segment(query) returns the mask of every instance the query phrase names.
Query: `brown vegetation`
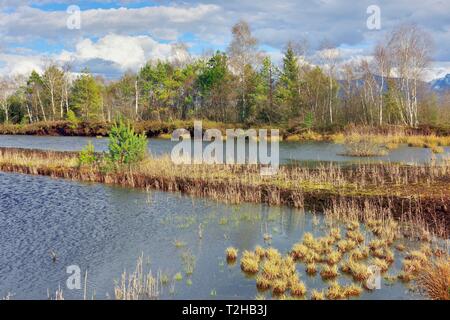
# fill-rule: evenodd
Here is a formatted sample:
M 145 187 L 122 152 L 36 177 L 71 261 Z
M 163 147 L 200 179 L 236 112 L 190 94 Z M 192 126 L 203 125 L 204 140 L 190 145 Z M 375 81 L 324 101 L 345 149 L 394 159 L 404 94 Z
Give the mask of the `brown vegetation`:
M 405 166 L 394 164 L 369 165 L 365 164 L 343 168 L 332 164 L 314 168 L 297 166 L 293 167 L 281 167 L 278 174 L 271 177 L 260 176 L 258 166 L 226 165 L 174 165 L 168 157 L 156 158 L 148 157 L 137 166 L 108 170 L 98 165 L 79 167 L 77 153 L 0 148 L 0 170 L 4 171 L 51 176 L 76 180 L 114 184 L 140 188 L 152 188 L 167 191 L 176 191 L 199 196 L 204 196 L 223 201 L 235 203 L 246 202 L 259 202 L 274 205 L 287 205 L 299 208 L 304 207 L 311 207 L 315 209 L 334 209 L 336 215 L 352 212 L 365 214 L 373 206 L 383 208 L 382 214 L 388 213 L 402 219 L 411 218 L 425 222 L 433 228 L 446 232 L 450 224 L 450 163 L 415 166 Z M 350 211 L 351 207 L 359 208 Z

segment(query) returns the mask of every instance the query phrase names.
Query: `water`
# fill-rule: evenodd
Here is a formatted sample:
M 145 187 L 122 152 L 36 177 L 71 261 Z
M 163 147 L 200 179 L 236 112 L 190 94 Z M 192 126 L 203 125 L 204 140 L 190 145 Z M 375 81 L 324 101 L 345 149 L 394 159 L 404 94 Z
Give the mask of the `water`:
M 280 163 L 285 164 L 295 162 L 316 162 L 320 161 L 327 162 L 331 161 L 340 163 L 363 162 L 380 162 L 427 163 L 431 161 L 433 154 L 429 149 L 403 146 L 395 150 L 390 151 L 388 155 L 376 157 L 359 158 L 343 156 L 344 150 L 343 145 L 326 142 L 280 142 Z M 63 151 L 79 151 L 90 141 L 93 143 L 97 151 L 103 151 L 107 150 L 108 138 L 103 138 L 99 139 L 86 137 L 36 136 L 4 135 L 0 135 L 0 147 L 13 147 Z M 169 154 L 176 143 L 169 140 L 159 139 L 149 139 L 149 149 L 152 154 L 157 156 L 165 154 Z M 450 147 L 447 147 L 444 154 L 436 155 L 437 161 L 444 156 L 450 155 Z
M 255 245 L 265 245 L 264 233 L 272 234 L 272 245 L 285 254 L 308 230 L 319 236 L 322 227 L 313 225 L 313 215 L 301 211 L 283 207 L 269 208 L 264 205 L 227 205 L 204 199 L 193 198 L 174 193 L 152 192 L 95 184 L 89 184 L 36 176 L 0 173 L 0 298 L 11 292 L 16 299 L 47 299 L 47 289 L 54 293 L 60 284 L 66 299 L 82 299 L 84 290 L 68 290 L 65 285 L 67 277 L 66 266 L 79 265 L 83 273 L 88 269 L 88 298 L 95 292 L 95 299 L 106 299 L 113 296 L 114 279 L 118 279 L 124 270 L 133 270 L 138 256 L 145 255 L 145 265 L 155 273 L 160 270 L 171 278 L 178 272 L 183 273 L 183 281 L 175 281 L 174 291 L 171 285 L 164 287 L 160 298 L 167 299 L 252 299 L 258 294 L 254 279 L 247 277 L 240 271 L 239 264 L 231 266 L 226 263 L 224 253 L 225 247 L 234 246 L 240 250 L 253 249 Z M 411 299 L 420 298 L 398 282 L 389 286 L 382 281 L 382 289 L 362 294 L 363 299 Z M 182 253 L 188 251 L 195 256 L 196 265 L 191 278 L 192 284 L 188 285 L 181 257 Z M 318 277 L 308 277 L 302 271 L 303 265 L 298 264 L 298 269 L 309 290 L 328 286 Z M 396 251 L 396 263 L 389 273 L 396 274 L 400 267 L 401 253 Z M 174 244 L 175 240 L 186 243 L 185 247 L 177 248 Z M 49 251 L 57 252 L 56 264 L 50 257 Z M 338 281 L 345 283 L 350 280 L 342 275 Z M 198 232 L 200 223 L 203 231 L 201 240 Z

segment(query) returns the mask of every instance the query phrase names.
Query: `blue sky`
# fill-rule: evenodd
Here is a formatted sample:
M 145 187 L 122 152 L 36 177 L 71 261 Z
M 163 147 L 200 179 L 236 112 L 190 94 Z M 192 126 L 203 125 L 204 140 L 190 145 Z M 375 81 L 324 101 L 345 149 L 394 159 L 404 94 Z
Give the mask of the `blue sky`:
M 340 47 L 342 61 L 370 58 L 374 45 L 396 26 L 402 23 L 415 23 L 430 34 L 436 44 L 433 54 L 434 62 L 427 77 L 431 78 L 441 76 L 450 71 L 450 0 L 396 0 L 363 0 L 358 2 L 343 0 L 231 0 L 225 1 L 211 0 L 179 1 L 99 0 L 95 1 L 49 0 L 0 0 L 0 35 L 2 42 L 0 49 L 0 74 L 26 73 L 33 69 L 42 69 L 49 58 L 61 64 L 70 63 L 74 70 L 89 66 L 93 72 L 107 76 L 117 76 L 129 70 L 135 71 L 148 60 L 177 58 L 180 53 L 173 49 L 173 44 L 184 42 L 192 55 L 197 56 L 212 50 L 225 50 L 230 40 L 230 30 L 233 24 L 242 19 L 249 23 L 255 36 L 259 39 L 260 47 L 276 61 L 280 61 L 283 49 L 287 42 L 308 39 L 309 53 L 313 58 L 322 41 L 326 41 Z M 366 23 L 368 16 L 367 7 L 374 4 L 381 9 L 381 30 L 368 30 Z M 77 5 L 81 10 L 81 29 L 69 30 L 66 22 L 70 15 L 66 11 L 70 5 Z

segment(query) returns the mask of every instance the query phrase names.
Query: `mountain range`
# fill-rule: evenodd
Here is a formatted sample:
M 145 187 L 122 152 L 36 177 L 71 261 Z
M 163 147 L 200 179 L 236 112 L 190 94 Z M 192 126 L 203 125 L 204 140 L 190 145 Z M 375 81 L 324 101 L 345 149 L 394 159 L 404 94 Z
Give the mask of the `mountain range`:
M 430 82 L 430 83 L 432 89 L 433 90 L 437 92 L 444 92 L 448 90 L 450 90 L 450 74 L 447 74 L 446 76 L 442 78 L 436 79 Z

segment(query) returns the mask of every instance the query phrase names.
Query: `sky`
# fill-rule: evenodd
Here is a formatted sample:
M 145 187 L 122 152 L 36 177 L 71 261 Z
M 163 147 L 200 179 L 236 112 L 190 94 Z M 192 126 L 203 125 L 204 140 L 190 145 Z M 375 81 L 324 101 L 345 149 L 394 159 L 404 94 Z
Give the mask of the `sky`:
M 171 59 L 178 54 L 173 45 L 180 42 L 186 43 L 192 56 L 198 56 L 214 50 L 226 50 L 231 38 L 231 27 L 240 20 L 247 20 L 261 48 L 277 62 L 281 61 L 282 53 L 288 41 L 300 41 L 307 39 L 310 55 L 314 56 L 323 41 L 339 47 L 343 61 L 370 58 L 375 44 L 386 36 L 394 27 L 403 23 L 415 23 L 427 32 L 434 42 L 433 63 L 425 75 L 427 81 L 450 73 L 450 0 L 444 0 L 228 0 L 224 1 L 210 0 L 174 1 L 156 0 L 152 1 L 130 0 L 115 1 L 111 0 L 82 1 L 62 0 L 0 0 L 0 75 L 26 74 L 34 70 L 40 71 L 53 60 L 61 64 L 70 64 L 74 73 L 88 67 L 91 72 L 109 78 L 117 78 L 126 71 L 136 71 L 149 60 Z M 368 27 L 367 21 L 374 13 L 367 8 L 374 5 L 380 9 L 380 28 Z

